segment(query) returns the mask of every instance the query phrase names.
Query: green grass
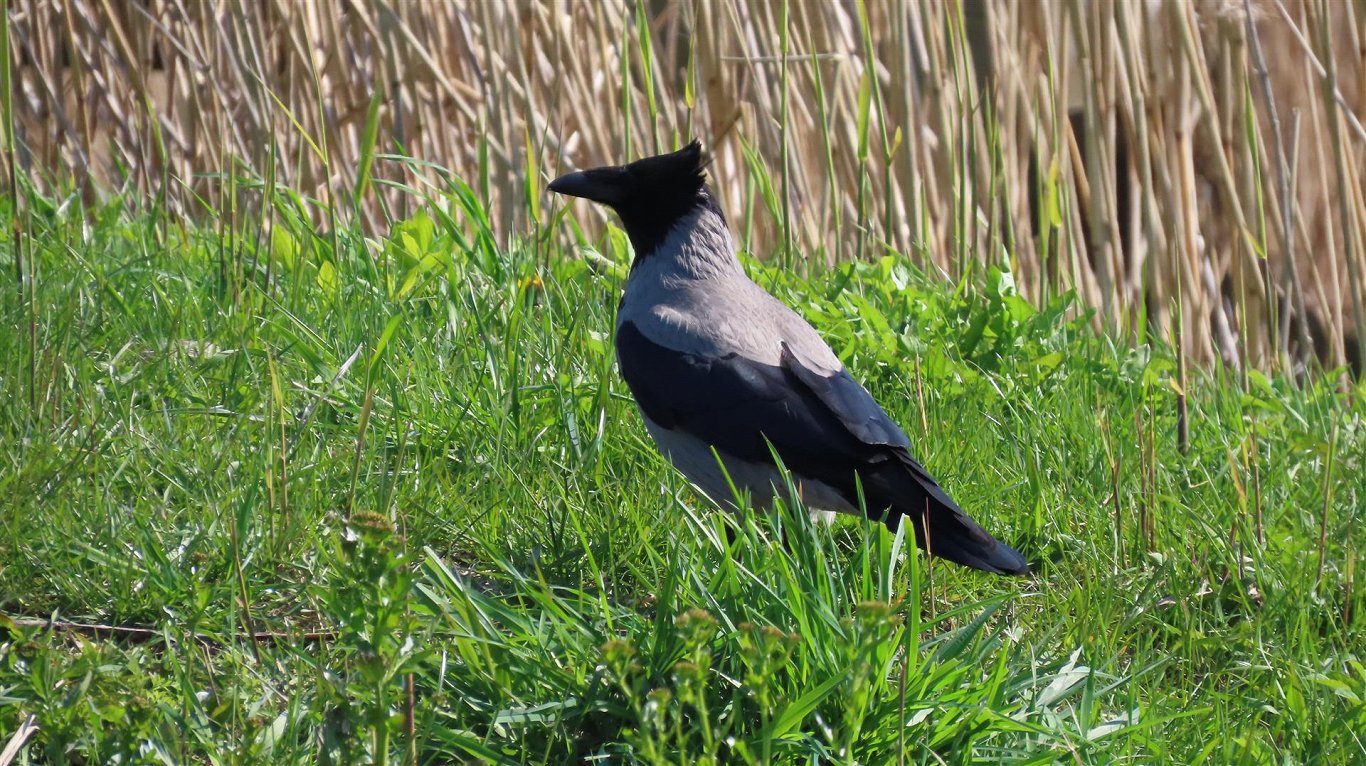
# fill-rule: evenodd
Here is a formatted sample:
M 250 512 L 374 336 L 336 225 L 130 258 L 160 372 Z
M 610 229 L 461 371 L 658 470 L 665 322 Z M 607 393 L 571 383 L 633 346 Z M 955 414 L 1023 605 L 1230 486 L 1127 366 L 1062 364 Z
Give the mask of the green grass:
M 956 288 L 916 272 L 899 255 L 802 278 L 753 262 L 750 273 L 807 315 L 914 439 L 920 456 L 970 513 L 1037 562 L 1035 579 L 1000 579 L 922 559 L 902 537 L 850 519 L 814 528 L 796 508 L 743 516 L 734 532 L 671 471 L 650 445 L 611 357 L 611 327 L 628 257 L 619 233 L 570 253 L 555 246 L 568 218 L 505 249 L 470 192 L 456 185 L 425 213 L 369 238 L 350 226 L 319 236 L 297 222 L 308 202 L 282 196 L 272 234 L 185 228 L 161 215 L 38 203 L 30 224 L 34 290 L 0 284 L 0 460 L 0 737 L 32 714 L 41 728 L 20 751 L 18 763 L 580 762 L 601 754 L 611 763 L 1366 762 L 1362 560 L 1366 428 L 1361 386 L 1344 396 L 1328 376 L 1298 382 L 1217 372 L 1193 377 L 1189 450 L 1176 445 L 1175 360 L 1161 347 L 1132 352 L 1097 336 L 1064 298 L 1033 308 L 1011 294 L 1008 274 Z M 91 633 L 70 623 L 148 627 L 149 634 Z M 15 243 L 5 231 L 0 273 L 14 274 Z

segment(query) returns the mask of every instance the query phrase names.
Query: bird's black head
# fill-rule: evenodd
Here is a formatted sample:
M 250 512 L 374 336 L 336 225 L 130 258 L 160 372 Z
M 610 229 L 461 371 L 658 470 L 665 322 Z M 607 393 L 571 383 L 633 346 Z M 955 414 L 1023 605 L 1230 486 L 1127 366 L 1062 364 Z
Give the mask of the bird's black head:
M 680 219 L 698 208 L 707 208 L 720 215 L 720 210 L 707 186 L 704 169 L 709 160 L 695 140 L 677 152 L 645 158 L 625 165 L 594 168 L 564 175 L 554 180 L 548 187 L 553 192 L 587 199 L 607 206 L 616 211 L 638 257 L 650 254 Z

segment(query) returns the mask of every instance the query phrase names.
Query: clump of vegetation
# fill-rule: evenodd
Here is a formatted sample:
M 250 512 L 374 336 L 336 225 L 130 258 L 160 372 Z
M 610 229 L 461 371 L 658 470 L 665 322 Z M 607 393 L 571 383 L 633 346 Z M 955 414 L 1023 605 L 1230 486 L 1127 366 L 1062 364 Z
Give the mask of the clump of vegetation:
M 1340 372 L 1362 335 L 1360 61 L 1351 58 L 1361 6 L 1318 2 L 1229 4 L 579 3 L 563 16 L 520 4 L 275 4 L 259 14 L 196 15 L 193 4 L 101 5 L 87 23 L 50 0 L 11 0 L 2 36 L 0 275 L 0 577 L 0 750 L 24 762 L 626 763 L 1267 762 L 1366 760 L 1361 530 L 1366 494 L 1366 389 Z M 620 230 L 545 204 L 541 184 L 554 168 L 622 160 L 701 135 L 756 280 L 808 317 L 915 441 L 917 453 L 970 513 L 1032 559 L 1035 578 L 998 579 L 924 560 L 902 535 L 851 519 L 814 527 L 800 507 L 723 517 L 694 495 L 650 445 L 613 363 L 611 327 L 630 256 Z
M 7 731 L 39 723 L 19 752 L 41 761 L 572 762 L 603 754 L 625 762 L 937 762 L 941 760 L 1337 760 L 1362 755 L 1361 565 L 1362 391 L 1253 373 L 1193 373 L 1183 388 L 1190 414 L 1186 444 L 1180 440 L 1177 361 L 1160 343 L 1135 352 L 1095 334 L 1068 294 L 1038 308 L 1020 298 L 1003 270 L 983 285 L 942 286 L 897 255 L 805 276 L 750 260 L 756 279 L 805 312 L 915 438 L 920 454 L 964 504 L 1037 563 L 1035 579 L 999 579 L 925 561 L 903 537 L 851 519 L 813 527 L 800 508 L 743 514 L 731 525 L 691 493 L 651 447 L 614 368 L 609 328 L 629 255 L 614 232 L 599 250 L 558 251 L 548 238 L 500 248 L 469 189 L 455 183 L 380 238 L 346 226 L 321 235 L 291 215 L 257 243 L 150 215 L 39 200 L 25 251 L 39 277 L 26 291 L 0 290 L 0 425 L 7 443 L 0 522 L 0 720 Z M 278 209 L 309 203 L 281 195 Z

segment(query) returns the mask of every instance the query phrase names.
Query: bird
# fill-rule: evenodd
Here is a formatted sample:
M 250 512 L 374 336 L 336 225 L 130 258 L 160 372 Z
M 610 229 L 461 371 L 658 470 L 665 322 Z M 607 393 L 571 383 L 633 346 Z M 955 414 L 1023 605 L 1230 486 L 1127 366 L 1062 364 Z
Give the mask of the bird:
M 1027 575 L 1031 569 L 1019 551 L 997 540 L 964 512 L 911 453 L 912 441 L 846 368 L 810 323 L 753 281 L 739 262 L 725 216 L 705 177 L 709 159 L 696 138 L 680 150 L 620 165 L 591 168 L 558 176 L 548 186 L 549 191 L 598 203 L 615 212 L 635 252 L 617 312 L 615 347 L 619 369 L 659 450 L 693 485 L 718 505 L 735 510 L 737 491 L 747 494 L 752 508 L 767 508 L 787 484 L 778 465 L 782 461 L 806 508 L 868 516 L 895 530 L 903 518 L 911 521 L 918 546 L 932 555 L 975 569 L 1005 575 Z

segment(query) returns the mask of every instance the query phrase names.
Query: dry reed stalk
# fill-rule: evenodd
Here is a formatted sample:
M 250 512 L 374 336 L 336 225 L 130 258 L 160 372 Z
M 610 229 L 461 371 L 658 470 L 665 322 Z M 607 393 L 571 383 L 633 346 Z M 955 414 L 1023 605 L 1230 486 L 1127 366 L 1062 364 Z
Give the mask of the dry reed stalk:
M 1182 352 L 1192 363 L 1299 367 L 1314 356 L 1332 366 L 1366 357 L 1366 128 L 1366 66 L 1361 33 L 1366 5 L 1322 0 L 1037 3 L 1009 0 L 824 3 L 723 0 L 385 2 L 200 4 L 179 0 L 10 0 L 9 11 L 17 172 L 41 188 L 72 183 L 88 195 L 126 192 L 182 215 L 225 215 L 234 238 L 248 219 L 270 219 L 277 185 L 319 202 L 309 213 L 321 229 L 354 212 L 366 228 L 381 230 L 422 203 L 404 188 L 442 188 L 441 165 L 468 181 L 483 198 L 504 244 L 533 229 L 544 179 L 563 169 L 644 155 L 697 134 L 714 150 L 717 189 L 754 252 L 835 259 L 903 251 L 954 277 L 1007 262 L 1023 295 L 1037 302 L 1073 289 L 1104 325 L 1137 338 L 1171 338 L 1180 315 Z M 773 189 L 768 202 L 753 200 L 750 188 Z M 231 248 L 260 249 L 260 233 Z

